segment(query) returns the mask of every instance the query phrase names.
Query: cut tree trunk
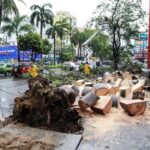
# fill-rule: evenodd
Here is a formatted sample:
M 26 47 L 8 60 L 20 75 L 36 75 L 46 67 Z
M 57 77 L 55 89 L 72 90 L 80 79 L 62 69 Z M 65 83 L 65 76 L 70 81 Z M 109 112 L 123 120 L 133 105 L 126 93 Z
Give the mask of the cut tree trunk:
M 97 103 L 93 106 L 91 108 L 92 111 L 97 113 L 104 114 L 109 113 L 112 107 L 112 101 L 110 96 L 103 96 L 105 97 L 101 97 Z
M 122 98 L 126 98 L 130 95 L 131 91 L 131 88 L 129 87 L 123 86 L 121 87 L 120 88 L 120 95 Z
M 78 80 L 76 83 L 77 86 L 80 86 L 84 84 L 85 82 L 85 80 L 81 79 L 83 80 Z
M 107 96 L 105 95 L 109 94 L 109 89 L 111 88 L 107 85 L 109 84 L 100 84 L 102 83 L 94 85 L 95 91 L 96 96 Z
M 78 87 L 74 84 L 70 87 L 75 91 L 75 94 L 77 97 L 80 91 Z
M 88 86 L 84 87 L 84 88 L 81 93 L 82 96 L 84 96 L 90 92 L 92 91 L 93 87 L 89 87 Z
M 78 103 L 79 103 L 79 105 L 82 111 L 86 110 L 87 108 L 92 106 L 95 105 L 99 98 L 99 97 L 96 96 L 94 92 L 95 91 L 92 91 L 90 92 L 81 98 Z
M 122 100 L 124 101 L 120 101 L 120 104 L 121 106 L 129 115 L 134 116 L 142 114 L 145 112 L 147 105 L 146 106 L 146 101 L 140 100 Z
M 145 84 L 145 80 L 140 80 L 139 82 L 132 87 L 132 92 L 142 92 L 143 89 Z
M 117 94 L 118 91 L 119 93 L 119 88 L 121 84 L 122 79 L 117 79 L 117 80 L 113 86 Z
M 68 99 L 71 105 L 73 105 L 75 101 L 76 97 L 76 95 L 75 91 L 71 88 L 67 86 L 62 86 L 58 89 L 64 90 L 66 93 L 68 97 Z

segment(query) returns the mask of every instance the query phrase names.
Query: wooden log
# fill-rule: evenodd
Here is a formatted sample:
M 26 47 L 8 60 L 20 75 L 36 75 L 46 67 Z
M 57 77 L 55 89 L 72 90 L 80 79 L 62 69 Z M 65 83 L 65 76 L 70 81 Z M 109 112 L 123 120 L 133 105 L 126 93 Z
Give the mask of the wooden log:
M 105 96 L 110 93 L 109 92 L 110 86 L 108 84 L 104 84 L 98 83 L 100 84 L 96 84 L 94 85 L 95 91 L 96 96 Z
M 75 91 L 75 94 L 77 97 L 80 91 L 78 87 L 74 84 L 70 87 Z
M 137 99 L 144 100 L 145 96 L 145 92 L 143 91 L 141 92 L 133 92 L 132 99 Z
M 124 86 L 120 87 L 120 96 L 124 98 L 128 97 L 131 92 L 131 88 L 129 87 Z
M 89 87 L 87 86 L 85 87 L 84 87 L 81 93 L 81 96 L 83 96 L 87 94 L 92 91 L 93 87 Z
M 79 105 L 82 111 L 86 110 L 87 108 L 92 106 L 95 105 L 99 98 L 99 97 L 96 96 L 94 92 L 95 91 L 92 91 L 90 92 L 81 98 L 80 99 L 78 102 Z
M 73 105 L 75 101 L 76 97 L 76 95 L 75 91 L 71 88 L 67 86 L 62 86 L 58 89 L 64 90 L 66 93 L 68 97 L 68 99 L 71 105 Z
M 121 87 L 122 86 L 130 87 L 130 84 L 128 79 L 124 79 L 121 83 Z
M 111 95 L 112 107 L 114 107 L 118 108 L 119 100 L 119 96 L 115 95 L 113 95 L 112 97 Z
M 132 87 L 132 92 L 142 92 L 143 89 L 145 84 L 145 80 L 143 78 L 142 80 L 138 80 L 140 81 Z
M 85 82 L 85 86 L 88 86 L 93 87 L 93 83 L 91 82 Z
M 97 80 L 98 82 L 102 82 L 103 78 L 102 77 L 98 77 Z
M 146 101 L 140 100 L 122 100 L 124 101 L 120 101 L 120 104 L 121 106 L 129 115 L 134 116 L 142 114 L 145 112 L 147 105 L 146 106 Z
M 109 82 L 114 80 L 114 78 L 110 73 L 108 76 L 107 74 L 104 78 L 104 82 Z
M 91 108 L 92 111 L 97 113 L 104 114 L 109 113 L 112 107 L 112 103 L 111 98 L 110 96 L 104 96 L 102 97 L 101 97 L 97 103 L 93 106 Z
M 115 83 L 113 87 L 120 87 L 122 79 L 117 79 L 117 81 Z
M 82 80 L 78 80 L 76 83 L 77 86 L 80 86 L 84 84 L 85 80 L 83 78 Z
M 128 72 L 124 72 L 123 75 L 124 80 L 125 79 L 132 80 L 132 75 Z

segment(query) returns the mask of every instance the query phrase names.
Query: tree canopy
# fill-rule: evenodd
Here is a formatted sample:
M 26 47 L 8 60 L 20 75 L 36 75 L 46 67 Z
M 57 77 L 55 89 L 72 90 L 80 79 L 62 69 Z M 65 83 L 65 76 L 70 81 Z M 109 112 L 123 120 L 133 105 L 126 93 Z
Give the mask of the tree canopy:
M 33 11 L 31 15 L 31 21 L 30 19 L 31 24 L 36 25 L 38 28 L 39 26 L 40 23 L 40 32 L 41 38 L 43 33 L 43 28 L 45 28 L 46 24 L 52 24 L 53 18 L 53 14 L 52 9 L 51 11 L 52 5 L 49 3 L 46 4 L 42 5 L 43 6 L 35 5 L 37 4 L 31 6 L 31 10 Z
M 24 51 L 28 52 L 27 54 L 28 54 L 31 59 L 31 61 L 35 61 L 39 53 L 40 54 L 48 54 L 52 47 L 49 41 L 47 40 L 49 39 L 42 39 L 39 34 L 31 32 L 29 33 L 28 33 L 24 35 L 20 35 L 19 38 L 19 48 Z M 29 52 L 30 51 L 30 54 Z
M 138 33 L 139 29 L 139 25 L 144 17 L 145 13 L 142 8 L 141 6 L 142 6 L 141 0 L 126 0 L 128 1 L 122 0 L 106 0 L 102 2 L 97 6 L 96 15 L 93 19 L 93 22 L 94 20 L 96 26 L 103 27 L 105 26 L 103 25 L 107 25 L 106 28 L 107 32 L 109 33 L 112 45 L 113 58 L 114 62 L 114 69 L 117 69 L 120 62 L 120 55 L 123 49 L 121 47 L 121 41 L 123 41 L 127 48 L 130 44 L 130 41 L 132 37 L 133 37 Z

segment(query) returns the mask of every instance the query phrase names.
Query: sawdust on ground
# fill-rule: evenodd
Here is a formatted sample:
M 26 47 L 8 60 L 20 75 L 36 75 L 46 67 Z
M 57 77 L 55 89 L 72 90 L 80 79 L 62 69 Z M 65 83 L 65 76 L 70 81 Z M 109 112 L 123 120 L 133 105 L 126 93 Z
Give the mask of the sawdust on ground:
M 147 110 L 143 115 L 137 116 L 132 117 L 127 114 L 121 109 L 112 108 L 110 113 L 105 115 L 94 114 L 90 109 L 83 113 L 83 112 L 80 113 L 83 118 L 84 133 L 84 140 L 91 140 L 91 138 L 99 138 L 97 137 L 102 136 L 105 134 L 110 132 L 111 133 L 113 132 L 115 135 L 115 131 L 120 128 L 119 127 L 123 126 L 127 126 L 131 124 L 136 124 L 139 122 L 144 122 L 150 124 L 150 110 L 147 109 Z

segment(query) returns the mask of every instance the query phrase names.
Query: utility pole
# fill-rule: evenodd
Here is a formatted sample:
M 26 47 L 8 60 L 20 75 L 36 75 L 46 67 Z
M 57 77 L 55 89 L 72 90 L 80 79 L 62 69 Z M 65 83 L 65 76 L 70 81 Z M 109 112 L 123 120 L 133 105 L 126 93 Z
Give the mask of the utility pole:
M 149 20 L 148 33 L 148 57 L 147 55 L 148 59 L 147 57 L 148 66 L 147 64 L 149 70 L 150 68 L 150 0 L 149 1 Z

